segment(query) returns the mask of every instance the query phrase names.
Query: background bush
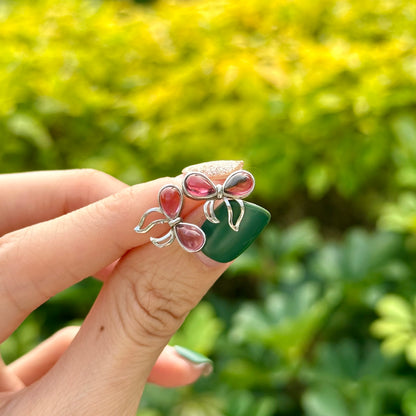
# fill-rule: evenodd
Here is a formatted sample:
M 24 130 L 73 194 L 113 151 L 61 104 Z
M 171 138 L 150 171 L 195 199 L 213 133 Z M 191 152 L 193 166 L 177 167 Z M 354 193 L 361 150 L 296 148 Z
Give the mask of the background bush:
M 243 255 L 193 312 L 173 341 L 210 355 L 216 362 L 216 373 L 192 387 L 171 390 L 161 396 L 157 387 L 148 386 L 140 415 L 194 415 L 267 416 L 284 415 L 329 416 L 416 415 L 415 371 L 416 359 L 415 293 L 416 207 L 416 3 L 405 0 L 314 0 L 247 0 L 243 2 L 228 0 L 161 1 L 143 5 L 125 1 L 49 0 L 0 2 L 0 167 L 3 172 L 81 167 L 99 168 L 129 183 L 176 174 L 186 165 L 212 159 L 243 159 L 258 181 L 253 199 L 265 206 L 273 213 L 273 222 L 256 245 Z M 1 347 L 8 362 L 69 321 L 82 319 L 100 286 L 97 282 L 87 280 L 52 299 L 28 318 L 16 334 Z

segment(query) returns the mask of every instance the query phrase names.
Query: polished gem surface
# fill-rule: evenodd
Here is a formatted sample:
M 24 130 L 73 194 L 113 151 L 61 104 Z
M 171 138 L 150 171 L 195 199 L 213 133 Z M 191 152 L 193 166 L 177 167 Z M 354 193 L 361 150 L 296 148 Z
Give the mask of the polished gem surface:
M 225 185 L 227 194 L 231 195 L 235 197 L 242 198 L 250 194 L 254 187 L 254 178 L 248 172 L 239 172 L 233 175 L 227 181 Z
M 205 198 L 216 194 L 216 189 L 210 181 L 206 178 L 198 174 L 190 174 L 185 180 L 184 185 L 186 190 L 190 196 L 197 198 Z
M 177 237 L 179 241 L 188 251 L 192 252 L 196 252 L 202 249 L 204 245 L 205 241 L 205 236 L 201 229 L 195 225 L 187 223 L 179 223 L 176 227 L 176 231 Z
M 179 216 L 180 211 L 181 207 L 181 194 L 178 188 L 171 186 L 167 186 L 161 190 L 159 198 L 160 200 L 160 205 L 162 209 L 169 218 L 173 219 Z

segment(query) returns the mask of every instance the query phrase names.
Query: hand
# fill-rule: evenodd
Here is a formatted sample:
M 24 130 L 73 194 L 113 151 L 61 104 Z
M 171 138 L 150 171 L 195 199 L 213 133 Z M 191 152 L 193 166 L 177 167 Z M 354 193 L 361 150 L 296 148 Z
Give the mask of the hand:
M 0 192 L 2 199 L 0 206 L 0 247 L 0 342 L 4 341 L 32 311 L 56 293 L 91 275 L 101 278 L 104 283 L 97 299 L 81 328 L 65 328 L 25 356 L 6 367 L 0 360 L 0 415 L 101 415 L 135 415 L 145 383 L 149 381 L 168 386 L 186 384 L 197 379 L 206 368 L 184 359 L 166 344 L 188 314 L 228 265 L 204 259 L 199 255 L 187 253 L 175 243 L 161 250 L 149 243 L 149 234 L 136 234 L 133 230 L 140 217 L 147 209 L 157 206 L 157 191 L 167 183 L 180 183 L 180 179 L 165 178 L 130 187 L 105 174 L 89 170 L 27 173 L 0 176 Z M 187 222 L 202 224 L 204 218 L 200 203 L 188 199 L 181 214 Z M 152 229 L 154 236 L 169 230 L 165 224 Z

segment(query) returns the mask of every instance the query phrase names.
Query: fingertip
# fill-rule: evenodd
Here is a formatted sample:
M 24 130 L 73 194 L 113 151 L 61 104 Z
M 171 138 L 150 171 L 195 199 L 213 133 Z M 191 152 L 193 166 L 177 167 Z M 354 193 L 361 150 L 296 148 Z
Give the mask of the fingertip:
M 194 383 L 201 377 L 210 375 L 213 370 L 213 366 L 212 361 L 202 355 L 181 346 L 166 346 L 162 353 L 157 360 L 148 378 L 148 382 L 164 387 L 176 387 L 183 386 Z

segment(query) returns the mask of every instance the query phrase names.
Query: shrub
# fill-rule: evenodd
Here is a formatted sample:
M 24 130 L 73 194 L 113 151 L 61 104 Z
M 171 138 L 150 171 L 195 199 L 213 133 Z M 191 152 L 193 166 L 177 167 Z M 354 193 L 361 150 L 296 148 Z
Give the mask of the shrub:
M 416 139 L 415 91 L 416 77 L 416 3 L 403 0 L 316 0 L 247 0 L 241 3 L 230 0 L 162 0 L 146 6 L 126 1 L 70 0 L 61 3 L 51 0 L 6 0 L 0 3 L 0 165 L 3 172 L 39 169 L 86 167 L 101 169 L 130 183 L 178 173 L 183 166 L 210 159 L 244 159 L 257 180 L 255 197 L 273 211 L 273 223 L 258 242 L 238 260 L 191 315 L 173 341 L 213 356 L 217 369 L 211 377 L 191 387 L 166 391 L 148 385 L 140 413 L 145 416 L 227 415 L 232 416 L 347 416 L 378 416 L 382 414 L 415 416 L 416 396 L 414 370 L 404 357 L 414 366 L 413 332 L 405 334 L 412 345 L 391 345 L 413 321 L 410 305 L 415 293 L 415 239 L 402 231 L 415 231 Z M 6 361 L 10 361 L 72 319 L 81 320 L 100 286 L 88 280 L 62 293 L 37 310 L 1 348 Z M 350 227 L 361 223 L 372 229 L 381 212 L 380 226 L 395 229 L 395 233 Z M 411 312 L 392 326 L 391 305 Z M 370 329 L 384 340 L 381 349 Z M 315 217 L 313 222 L 304 220 L 305 215 Z
M 304 215 L 305 199 L 334 195 L 342 201 L 335 205 L 328 198 L 318 211 L 327 207 L 339 209 L 346 203 L 345 215 L 353 222 L 360 217 L 373 216 L 379 203 L 397 192 L 398 187 L 415 183 L 414 163 L 416 158 L 415 65 L 416 6 L 413 2 L 374 0 L 368 2 L 323 0 L 308 4 L 301 0 L 250 0 L 243 2 L 202 0 L 190 2 L 160 1 L 152 8 L 123 1 L 66 1 L 40 0 L 35 3 L 23 0 L 2 2 L 0 16 L 0 38 L 2 49 L 0 60 L 0 152 L 3 171 L 87 166 L 102 169 L 130 183 L 180 171 L 183 166 L 203 160 L 227 158 L 244 158 L 258 180 L 257 194 L 272 207 L 290 200 L 287 212 L 299 211 Z

